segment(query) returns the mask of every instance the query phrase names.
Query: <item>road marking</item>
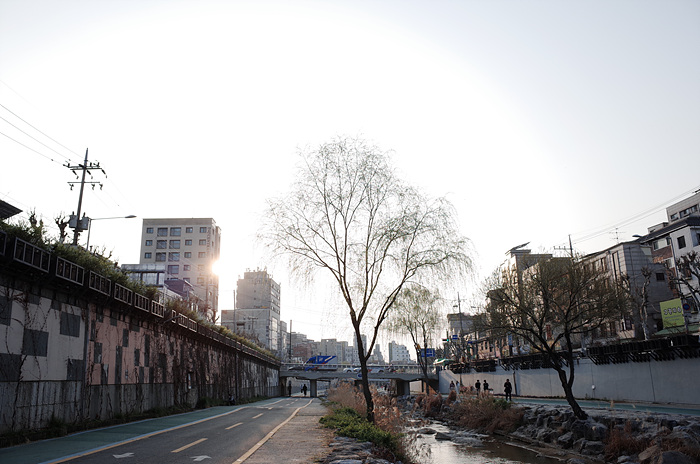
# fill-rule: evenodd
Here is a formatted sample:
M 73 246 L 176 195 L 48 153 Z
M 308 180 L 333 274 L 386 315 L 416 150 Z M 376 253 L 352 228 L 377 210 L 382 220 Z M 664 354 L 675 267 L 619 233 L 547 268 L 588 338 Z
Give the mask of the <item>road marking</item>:
M 226 430 L 230 430 L 230 429 L 234 428 L 243 424 L 244 423 L 241 422 L 237 423 L 233 425 L 226 428 Z
M 118 455 L 114 455 L 113 454 L 114 458 L 120 459 L 119 458 L 133 457 L 134 455 L 134 453 L 124 453 L 126 454 Z
M 203 438 L 196 441 L 177 449 L 172 451 L 172 453 L 178 453 L 182 451 L 200 443 L 207 440 L 207 438 Z
M 256 419 L 264 414 L 265 413 L 261 413 L 257 415 L 252 418 L 252 419 Z
M 152 432 L 116 443 L 100 447 L 83 452 L 49 461 L 44 462 L 43 464 L 58 464 L 82 457 L 94 454 L 99 452 L 104 451 L 147 438 L 155 436 L 167 432 L 176 430 L 228 415 L 241 410 L 249 408 L 249 406 L 243 406 L 228 412 L 221 414 L 205 418 L 188 423 L 166 429 L 156 431 Z
M 211 459 L 211 457 L 209 456 L 204 455 L 200 456 L 192 457 L 194 461 L 195 462 L 199 462 L 204 460 L 205 459 Z
M 245 461 L 267 441 L 281 428 L 285 425 L 302 409 L 306 407 L 313 401 L 309 400 L 307 404 L 303 406 L 298 408 L 283 422 L 276 427 L 255 445 L 243 455 L 235 461 L 233 464 L 241 463 Z

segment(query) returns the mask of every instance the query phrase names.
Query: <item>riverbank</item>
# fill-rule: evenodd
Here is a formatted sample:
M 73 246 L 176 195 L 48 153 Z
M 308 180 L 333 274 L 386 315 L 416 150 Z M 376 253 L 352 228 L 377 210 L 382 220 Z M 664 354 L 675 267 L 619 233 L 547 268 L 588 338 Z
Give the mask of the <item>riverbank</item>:
M 606 409 L 586 409 L 589 419 L 583 420 L 576 419 L 568 406 L 546 406 L 512 405 L 501 399 L 465 396 L 458 398 L 454 395 L 444 399 L 440 394 L 427 397 L 415 397 L 405 400 L 404 411 L 414 420 L 436 421 L 450 427 L 452 436 L 464 442 L 465 434 L 488 433 L 567 462 L 605 462 L 651 464 L 700 463 L 700 419 L 692 416 L 629 410 L 625 411 Z M 487 421 L 476 427 L 478 415 L 489 416 Z

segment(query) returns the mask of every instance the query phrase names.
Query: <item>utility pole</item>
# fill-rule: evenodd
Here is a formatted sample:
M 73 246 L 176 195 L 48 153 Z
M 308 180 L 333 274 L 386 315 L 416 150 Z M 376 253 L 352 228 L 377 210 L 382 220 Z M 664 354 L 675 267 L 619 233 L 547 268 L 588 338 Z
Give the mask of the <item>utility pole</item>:
M 100 167 L 99 163 L 88 163 L 88 149 L 86 148 L 84 163 L 76 165 L 71 165 L 67 162 L 64 166 L 71 170 L 75 174 L 76 178 L 80 178 L 80 191 L 77 212 L 78 213 L 70 218 L 70 224 L 74 229 L 73 246 L 77 246 L 80 232 L 89 228 L 89 218 L 81 219 L 82 201 L 83 199 L 84 187 L 86 183 L 90 184 L 94 191 L 95 185 L 99 185 L 101 190 L 103 186 L 102 183 L 91 181 L 85 182 L 86 174 L 88 174 L 92 177 L 90 170 L 99 169 L 106 176 L 105 171 Z M 74 186 L 77 182 L 68 182 L 72 190 Z M 78 176 L 77 171 L 82 171 L 82 177 Z

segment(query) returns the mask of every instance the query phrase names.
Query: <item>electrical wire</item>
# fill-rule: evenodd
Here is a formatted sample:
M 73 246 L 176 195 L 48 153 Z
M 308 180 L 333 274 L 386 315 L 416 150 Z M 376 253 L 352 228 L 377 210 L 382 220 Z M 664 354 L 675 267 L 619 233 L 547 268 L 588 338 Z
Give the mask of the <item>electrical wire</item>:
M 583 242 L 593 239 L 605 234 L 609 233 L 615 229 L 632 223 L 650 216 L 662 210 L 671 204 L 697 191 L 700 187 L 699 186 L 682 193 L 677 196 L 649 209 L 645 210 L 619 222 L 593 230 L 593 231 L 575 240 L 572 236 L 572 241 L 577 244 Z M 571 234 L 574 236 L 578 234 Z
M 20 128 L 5 118 L 1 116 L 0 117 L 0 118 L 9 124 L 13 127 L 32 139 L 33 140 L 52 151 L 58 155 L 66 159 L 66 160 L 70 161 L 70 159 L 44 143 L 34 137 L 30 134 Z M 1 103 L 0 106 L 2 106 Z
M 62 144 L 46 134 L 28 122 L 8 108 L 0 103 L 0 107 L 4 108 L 4 109 L 17 118 L 41 134 L 61 147 L 80 158 L 79 154 L 67 147 Z M 71 159 L 57 152 L 55 152 L 67 160 L 71 162 Z M 18 130 L 22 130 L 19 127 Z M 56 151 L 53 148 L 52 151 Z M 5 120 L 6 121 L 9 123 L 9 121 Z M 15 127 L 17 126 L 12 125 Z
M 60 165 L 61 165 L 61 163 L 53 158 L 42 153 L 28 146 L 6 134 L 0 131 L 0 135 L 2 135 L 6 137 L 16 143 L 41 156 L 51 161 Z

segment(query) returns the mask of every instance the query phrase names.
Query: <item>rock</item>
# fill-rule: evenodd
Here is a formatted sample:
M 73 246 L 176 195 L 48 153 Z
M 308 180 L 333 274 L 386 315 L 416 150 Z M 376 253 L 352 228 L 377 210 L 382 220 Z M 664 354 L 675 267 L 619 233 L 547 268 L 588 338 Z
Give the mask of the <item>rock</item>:
M 659 455 L 661 451 L 657 445 L 652 445 L 654 446 L 649 447 L 643 451 L 639 455 L 639 460 L 641 464 L 647 464 L 652 461 L 652 459 Z
M 574 437 L 572 432 L 568 432 L 563 435 L 559 436 L 556 441 L 556 443 L 560 446 L 565 449 L 568 449 L 572 447 L 574 442 Z
M 602 441 L 607 437 L 608 433 L 608 427 L 600 422 L 594 422 L 592 421 L 587 424 L 586 439 L 593 441 Z
M 435 437 L 436 440 L 452 440 L 453 437 L 452 434 L 440 432 L 436 432 Z
M 483 441 L 481 439 L 473 437 L 468 437 L 461 436 L 453 438 L 453 442 L 457 444 L 476 448 L 485 446 Z
M 696 461 L 684 454 L 678 451 L 666 451 L 660 454 L 654 464 L 695 464 Z
M 340 459 L 342 460 L 337 460 L 331 461 L 327 464 L 363 464 L 363 461 L 358 459 Z
M 421 434 L 426 435 L 436 434 L 437 432 L 435 430 L 428 427 L 423 427 L 419 429 L 418 428 L 417 433 Z
M 576 458 L 571 458 L 566 461 L 566 464 L 586 464 L 586 462 L 580 459 Z
M 586 441 L 582 447 L 581 452 L 584 454 L 589 456 L 603 454 L 605 450 L 605 444 L 601 441 Z
M 541 442 L 546 443 L 551 443 L 555 434 L 553 430 L 545 428 L 545 429 L 540 430 L 537 434 L 536 439 Z

